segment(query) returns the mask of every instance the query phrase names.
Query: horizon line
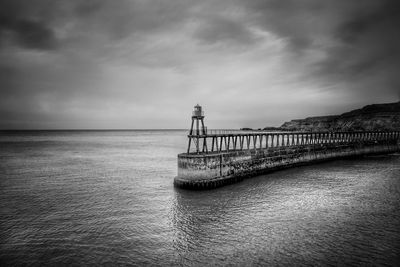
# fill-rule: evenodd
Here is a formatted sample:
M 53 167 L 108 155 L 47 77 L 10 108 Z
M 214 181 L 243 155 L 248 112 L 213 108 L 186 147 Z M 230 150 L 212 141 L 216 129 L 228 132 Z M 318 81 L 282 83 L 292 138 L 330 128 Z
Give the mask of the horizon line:
M 57 129 L 0 129 L 0 131 L 140 131 L 159 130 L 186 130 L 188 129 L 174 128 L 149 128 L 133 129 L 124 128 L 126 129 L 114 128 L 116 129 L 108 128 L 110 129 L 103 128 L 105 129 L 97 128 L 90 129 L 80 128 L 74 128 L 70 129 L 66 128 L 59 128 Z

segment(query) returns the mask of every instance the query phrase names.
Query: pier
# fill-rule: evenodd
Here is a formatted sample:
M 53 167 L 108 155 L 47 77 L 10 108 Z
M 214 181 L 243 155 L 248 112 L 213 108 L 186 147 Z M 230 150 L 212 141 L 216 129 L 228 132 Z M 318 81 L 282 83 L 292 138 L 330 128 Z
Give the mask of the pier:
M 256 131 L 208 130 L 204 125 L 204 113 L 200 105 L 196 105 L 192 114 L 192 122 L 188 137 L 188 145 L 186 153 L 178 154 L 178 174 L 173 183 L 178 187 L 197 190 L 214 188 L 240 181 L 245 178 L 286 168 L 341 158 L 367 155 L 372 154 L 383 154 L 400 152 L 400 131 L 364 131 L 344 132 L 340 131 L 330 132 L 278 132 Z

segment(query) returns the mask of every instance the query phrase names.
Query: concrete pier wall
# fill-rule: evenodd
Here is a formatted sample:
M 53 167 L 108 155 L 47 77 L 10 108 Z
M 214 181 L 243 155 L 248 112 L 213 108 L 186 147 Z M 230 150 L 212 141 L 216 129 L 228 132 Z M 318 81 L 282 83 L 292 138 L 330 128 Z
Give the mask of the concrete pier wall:
M 243 180 L 245 178 L 281 169 L 323 161 L 341 158 L 374 154 L 380 154 L 400 152 L 400 143 L 398 139 L 390 139 L 388 140 L 360 141 L 340 143 L 331 143 L 315 144 L 284 146 L 220 152 L 195 154 L 191 153 L 178 154 L 178 175 L 174 181 L 175 185 L 182 188 L 199 190 L 202 189 L 210 189 Z

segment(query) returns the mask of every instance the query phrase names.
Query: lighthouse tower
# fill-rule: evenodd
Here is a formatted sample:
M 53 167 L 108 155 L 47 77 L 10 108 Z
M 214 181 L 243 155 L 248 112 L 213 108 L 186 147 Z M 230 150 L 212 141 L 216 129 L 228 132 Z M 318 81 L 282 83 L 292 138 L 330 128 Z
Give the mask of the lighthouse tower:
M 207 130 L 205 126 L 204 125 L 204 113 L 201 106 L 198 103 L 194 108 L 193 112 L 192 113 L 192 121 L 191 126 L 188 137 L 189 138 L 188 149 L 187 153 L 191 152 L 190 151 L 190 147 L 193 140 L 194 143 L 196 148 L 196 152 L 198 153 L 200 152 L 199 148 L 201 137 L 203 137 L 203 152 L 208 150 L 207 149 L 206 139 L 205 137 L 207 134 Z M 201 127 L 200 125 L 201 122 Z

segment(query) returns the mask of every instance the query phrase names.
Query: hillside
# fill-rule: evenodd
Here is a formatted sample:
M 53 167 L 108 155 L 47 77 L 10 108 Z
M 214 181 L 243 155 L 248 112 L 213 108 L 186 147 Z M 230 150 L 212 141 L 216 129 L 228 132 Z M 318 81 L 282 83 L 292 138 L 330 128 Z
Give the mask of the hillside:
M 340 115 L 328 116 L 310 117 L 303 119 L 297 119 L 286 122 L 280 127 L 282 130 L 299 131 L 331 131 L 335 130 L 350 131 L 370 131 L 375 130 L 379 131 L 386 130 L 400 130 L 400 102 L 394 103 L 368 105 L 360 109 L 353 110 Z

